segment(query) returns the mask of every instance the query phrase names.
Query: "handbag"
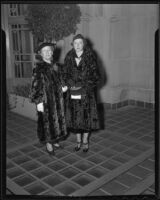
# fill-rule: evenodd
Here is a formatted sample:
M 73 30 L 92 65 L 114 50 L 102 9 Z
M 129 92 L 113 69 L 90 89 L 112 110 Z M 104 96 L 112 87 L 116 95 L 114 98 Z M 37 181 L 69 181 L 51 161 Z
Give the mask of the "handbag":
M 81 87 L 78 89 L 74 89 L 70 88 L 71 99 L 81 99 L 83 95 L 84 96 L 85 96 L 85 92 L 83 88 Z

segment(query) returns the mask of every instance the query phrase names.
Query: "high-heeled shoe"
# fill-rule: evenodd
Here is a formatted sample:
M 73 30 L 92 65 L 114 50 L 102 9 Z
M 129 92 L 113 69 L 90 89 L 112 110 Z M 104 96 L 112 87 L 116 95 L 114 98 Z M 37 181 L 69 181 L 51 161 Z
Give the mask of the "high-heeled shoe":
M 87 142 L 88 143 L 83 143 L 83 146 L 86 146 L 83 148 L 83 152 L 86 153 L 88 152 L 89 148 L 89 143 Z
M 51 151 L 49 150 L 48 149 L 46 145 L 46 149 L 47 153 L 51 156 L 54 156 L 55 154 L 54 149 L 52 144 L 52 150 Z
M 55 143 L 53 144 L 55 149 L 63 149 L 63 145 L 62 147 L 59 143 Z
M 81 148 L 81 142 L 77 142 L 77 146 L 73 149 L 76 151 L 79 151 Z

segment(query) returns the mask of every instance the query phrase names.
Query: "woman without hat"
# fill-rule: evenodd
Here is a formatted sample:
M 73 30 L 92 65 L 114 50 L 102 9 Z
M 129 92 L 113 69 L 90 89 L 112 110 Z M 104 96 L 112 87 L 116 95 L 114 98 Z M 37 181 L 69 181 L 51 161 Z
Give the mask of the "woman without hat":
M 43 43 L 38 47 L 37 51 L 42 58 L 42 62 L 37 62 L 35 67 L 33 70 L 32 79 L 32 83 L 30 96 L 31 102 L 35 103 L 37 107 L 38 120 L 37 123 L 37 134 L 40 142 L 46 144 L 46 150 L 50 155 L 54 155 L 55 151 L 54 150 L 55 148 L 59 148 L 60 146 L 58 142 L 62 139 L 67 135 L 65 117 L 64 110 L 63 93 L 62 89 L 63 83 L 61 80 L 59 72 L 55 70 L 53 63 L 53 56 L 55 45 L 51 43 Z M 67 88 L 63 88 L 64 92 Z

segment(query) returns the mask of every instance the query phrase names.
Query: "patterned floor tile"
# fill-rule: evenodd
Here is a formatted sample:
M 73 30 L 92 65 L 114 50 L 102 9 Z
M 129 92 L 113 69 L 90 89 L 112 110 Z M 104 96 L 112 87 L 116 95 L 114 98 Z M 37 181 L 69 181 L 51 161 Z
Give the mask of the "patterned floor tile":
M 94 163 L 90 162 L 84 160 L 82 160 L 80 161 L 75 164 L 74 163 L 74 168 L 75 166 L 78 170 L 79 169 L 83 171 L 87 170 L 93 166 L 93 164 Z
M 14 179 L 14 182 L 20 186 L 23 187 L 34 182 L 35 181 L 37 180 L 31 176 L 27 174 L 25 174 L 20 177 L 16 177 L 18 178 Z
M 90 176 L 84 174 L 82 175 L 81 175 L 71 180 L 73 181 L 81 186 L 84 186 L 88 184 L 95 179 Z
M 47 167 L 53 170 L 54 171 L 58 171 L 68 166 L 64 163 L 60 161 L 56 161 L 52 163 L 47 165 Z
M 103 176 L 104 174 L 109 173 L 107 172 L 109 171 L 104 168 L 97 166 L 99 167 L 95 167 L 87 171 L 87 173 L 97 178 L 99 178 Z
M 31 171 L 40 167 L 39 163 L 34 161 L 30 161 L 30 162 L 25 163 L 20 166 L 27 171 Z
M 43 179 L 43 181 L 52 187 L 54 187 L 59 184 L 62 183 L 65 179 L 60 176 L 56 174 L 54 174 L 48 177 Z
M 73 151 L 76 145 L 76 135 L 70 134 L 67 140 L 61 142 L 63 149 L 56 150 L 56 156 L 50 156 L 47 154 L 45 146 L 37 142 L 36 126 L 36 122 L 12 113 L 8 114 L 7 123 L 7 177 L 11 187 L 13 182 L 18 187 L 18 191 L 22 190 L 27 192 L 32 195 L 57 196 L 71 196 L 73 194 L 93 196 L 104 195 L 119 195 L 124 194 L 127 189 L 133 187 L 135 183 L 137 184 L 154 172 L 154 153 L 147 158 L 136 165 L 131 167 L 128 171 L 120 174 L 118 173 L 120 168 L 128 164 L 145 152 L 148 152 L 154 145 L 153 140 L 154 142 L 154 113 L 152 110 L 139 108 L 139 107 L 128 106 L 115 111 L 110 111 L 105 113 L 105 122 L 106 128 L 97 132 L 92 133 L 90 140 L 90 147 L 87 153 L 83 153 L 82 149 L 78 152 Z M 106 177 L 110 177 L 115 171 L 118 175 L 112 179 L 106 179 Z M 14 186 L 10 188 L 16 193 Z M 145 191 L 152 191 L 153 189 L 149 188 Z M 107 181 L 102 185 L 104 179 Z M 24 143 L 25 138 L 28 142 Z
M 111 194 L 111 195 L 115 194 L 113 195 L 122 195 L 126 192 L 125 191 L 129 190 L 127 189 L 129 188 L 115 181 L 111 181 L 113 182 L 110 182 L 103 186 L 102 189 L 107 192 Z
M 72 167 L 67 167 L 69 168 L 64 168 L 66 169 L 62 170 L 60 174 L 66 177 L 67 178 L 71 178 L 76 175 L 80 173 L 80 171 Z
M 146 178 L 148 175 L 152 173 L 151 171 L 141 167 L 142 166 L 136 166 L 132 168 L 128 171 L 128 172 L 142 179 Z
M 69 195 L 75 191 L 81 187 L 78 187 L 77 185 L 66 182 L 65 182 L 61 184 L 56 187 L 55 190 L 61 192 L 64 196 L 68 196 Z
M 29 192 L 31 196 L 32 195 L 38 195 L 43 192 L 47 190 L 48 189 L 47 186 L 46 186 L 43 184 L 39 182 L 35 182 L 35 183 L 27 187 L 25 187 L 25 190 Z
M 40 168 L 35 170 L 31 172 L 33 175 L 40 179 L 41 179 L 47 176 L 52 175 L 53 171 L 51 170 L 48 169 L 50 168 L 42 167 Z
M 146 160 L 141 163 L 140 162 L 140 166 L 141 166 L 154 172 L 155 168 L 155 164 L 154 161 L 152 161 L 148 159 Z
M 119 167 L 120 164 L 119 163 L 112 160 L 107 160 L 109 161 L 105 161 L 105 162 L 101 164 L 101 166 L 109 170 L 113 170 Z
M 105 196 L 109 195 L 109 193 L 102 191 L 104 190 L 99 189 L 97 190 L 96 190 L 89 194 L 89 196 L 95 197 L 96 196 L 100 197 L 101 196 Z
M 129 188 L 134 186 L 138 184 L 136 183 L 138 183 L 142 180 L 141 179 L 134 176 L 130 174 L 124 173 L 126 174 L 123 174 L 117 177 L 115 180 L 129 187 Z
M 89 157 L 87 160 L 93 162 L 95 164 L 99 164 L 105 161 L 103 160 L 106 160 L 106 157 L 104 156 L 99 155 L 101 154 L 96 154 L 94 155 Z
M 72 165 L 76 162 L 80 160 L 80 157 L 76 155 L 72 154 L 71 154 L 66 157 L 61 159 L 63 160 L 63 161 L 67 163 Z
M 25 171 L 19 168 L 15 168 L 17 167 L 10 169 L 7 171 L 7 176 L 11 179 L 12 179 L 19 176 L 26 173 L 25 172 Z

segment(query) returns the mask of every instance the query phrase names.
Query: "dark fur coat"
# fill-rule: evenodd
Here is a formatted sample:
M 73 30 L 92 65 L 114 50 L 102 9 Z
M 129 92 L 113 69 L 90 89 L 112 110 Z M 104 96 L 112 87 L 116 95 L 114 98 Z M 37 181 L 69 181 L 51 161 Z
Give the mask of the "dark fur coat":
M 69 89 L 67 93 L 66 100 L 66 114 L 67 126 L 72 132 L 79 133 L 88 132 L 99 129 L 99 123 L 97 109 L 95 93 L 96 86 L 98 81 L 99 81 L 99 73 L 98 73 L 96 57 L 90 49 L 86 48 L 83 52 L 79 65 L 77 66 L 75 59 L 77 57 L 74 49 L 70 50 L 67 54 L 65 58 L 64 67 L 65 71 L 64 76 L 64 80 Z M 71 94 L 79 95 L 80 94 L 82 98 L 79 100 L 75 99 L 71 99 Z M 70 89 L 72 86 L 81 87 L 79 90 L 75 91 L 71 91 Z
M 38 116 L 38 122 L 37 131 L 38 137 L 40 141 L 49 142 L 56 142 L 61 139 L 62 139 L 67 135 L 64 108 L 64 103 L 62 89 L 61 77 L 57 70 L 55 71 L 52 64 L 47 63 L 43 61 L 44 62 L 37 63 L 35 68 L 33 69 L 32 80 L 31 92 L 30 96 L 31 102 L 33 102 L 36 104 L 43 102 L 44 106 L 44 112 L 38 112 L 37 110 Z

